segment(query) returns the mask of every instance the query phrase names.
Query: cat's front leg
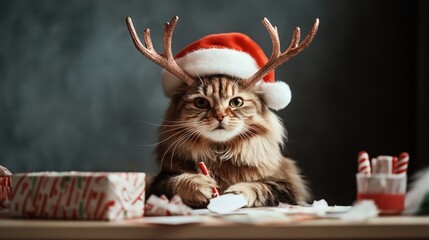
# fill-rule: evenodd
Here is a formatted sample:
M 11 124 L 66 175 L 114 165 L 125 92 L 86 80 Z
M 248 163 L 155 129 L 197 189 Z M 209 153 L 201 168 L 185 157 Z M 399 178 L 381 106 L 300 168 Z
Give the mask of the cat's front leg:
M 205 207 L 210 199 L 212 198 L 212 188 L 217 187 L 217 183 L 213 178 L 200 174 L 184 173 L 171 178 L 170 178 L 169 182 L 173 193 L 179 195 L 182 199 L 184 203 L 192 207 Z
M 292 204 L 297 204 L 296 199 L 293 193 L 290 189 L 287 183 L 283 181 L 267 180 L 268 181 L 248 182 L 244 182 L 235 184 L 229 187 L 224 193 L 228 193 L 243 194 L 243 195 L 247 201 L 247 207 L 273 206 L 277 206 L 280 202 Z
M 181 173 L 166 171 L 161 171 L 153 180 L 148 189 L 148 196 L 154 194 L 158 196 L 165 195 L 169 198 L 171 198 L 175 195 L 179 195 L 182 199 L 184 203 L 191 207 L 206 207 L 209 201 L 212 197 L 212 187 L 218 187 L 216 182 L 213 178 L 197 173 Z

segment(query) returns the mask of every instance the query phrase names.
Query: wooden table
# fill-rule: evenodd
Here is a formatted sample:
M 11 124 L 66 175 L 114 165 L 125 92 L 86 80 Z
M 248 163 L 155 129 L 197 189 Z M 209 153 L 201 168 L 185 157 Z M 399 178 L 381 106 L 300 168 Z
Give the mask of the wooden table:
M 429 217 L 414 217 L 402 216 L 400 217 L 381 217 L 372 219 L 366 222 L 353 223 L 332 219 L 317 219 L 298 222 L 269 225 L 241 224 L 220 222 L 219 220 L 208 220 L 201 223 L 177 226 L 164 226 L 149 224 L 143 219 L 114 222 L 34 220 L 10 219 L 0 219 L 0 239 L 378 239 L 429 239 Z

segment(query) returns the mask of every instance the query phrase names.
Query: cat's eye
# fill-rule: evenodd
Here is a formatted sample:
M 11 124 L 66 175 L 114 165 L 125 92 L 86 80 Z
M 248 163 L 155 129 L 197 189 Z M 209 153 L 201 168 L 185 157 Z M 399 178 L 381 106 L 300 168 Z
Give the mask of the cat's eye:
M 209 106 L 210 105 L 208 100 L 204 98 L 200 97 L 199 97 L 195 99 L 194 104 L 197 108 L 204 109 L 208 108 Z
M 238 97 L 231 99 L 229 103 L 230 106 L 236 108 L 240 107 L 242 106 L 244 102 L 242 98 L 241 97 Z

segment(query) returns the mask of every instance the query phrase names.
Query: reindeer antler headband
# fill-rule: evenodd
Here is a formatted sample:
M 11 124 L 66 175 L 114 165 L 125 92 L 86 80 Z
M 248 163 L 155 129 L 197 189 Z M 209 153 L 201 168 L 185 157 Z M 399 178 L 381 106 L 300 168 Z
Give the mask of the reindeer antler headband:
M 280 43 L 277 27 L 273 27 L 266 17 L 262 21 L 270 36 L 273 46 L 270 58 L 268 59 L 258 44 L 244 34 L 238 33 L 230 33 L 209 35 L 189 45 L 180 52 L 174 58 L 171 50 L 171 46 L 173 33 L 178 20 L 176 15 L 170 22 L 165 23 L 164 38 L 164 50 L 163 54 L 157 53 L 153 46 L 150 35 L 150 29 L 144 30 L 144 46 L 141 42 L 136 32 L 130 17 L 126 18 L 127 25 L 135 46 L 141 53 L 164 69 L 163 74 L 163 78 L 164 90 L 167 96 L 171 96 L 172 92 L 180 85 L 184 83 L 191 86 L 196 80 L 198 76 L 204 76 L 214 74 L 222 74 L 229 75 L 243 79 L 240 83 L 246 88 L 259 87 L 268 106 L 269 107 L 277 110 L 285 107 L 290 102 L 291 94 L 288 85 L 283 82 L 276 82 L 274 78 L 274 69 L 298 54 L 308 47 L 314 38 L 318 30 L 319 20 L 315 19 L 313 26 L 304 40 L 300 44 L 300 29 L 295 27 L 290 45 L 284 52 L 281 52 Z

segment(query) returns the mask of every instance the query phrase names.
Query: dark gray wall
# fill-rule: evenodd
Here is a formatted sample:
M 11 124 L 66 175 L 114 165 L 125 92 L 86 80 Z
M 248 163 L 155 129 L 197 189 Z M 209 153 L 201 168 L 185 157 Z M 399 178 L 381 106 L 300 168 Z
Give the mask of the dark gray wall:
M 294 97 L 288 108 L 279 112 L 290 132 L 286 153 L 296 159 L 310 183 L 316 199 L 324 198 L 334 204 L 350 204 L 355 196 L 354 177 L 357 151 L 366 150 L 371 154 L 397 154 L 401 151 L 408 151 L 412 154 L 411 170 L 425 166 L 422 146 L 427 145 L 427 137 L 418 134 L 418 127 L 428 127 L 423 123 L 417 126 L 416 122 L 426 116 L 416 104 L 428 90 L 417 90 L 417 84 L 427 80 L 427 75 L 418 77 L 417 60 L 418 49 L 428 44 L 419 42 L 423 17 L 428 11 L 419 9 L 419 3 L 411 1 L 255 1 L 170 1 L 155 1 L 0 1 L 0 164 L 15 172 L 51 170 L 60 171 L 74 170 L 97 171 L 137 171 L 156 172 L 152 154 L 153 146 L 148 146 L 156 141 L 156 126 L 141 122 L 160 123 L 168 102 L 161 91 L 160 68 L 138 53 L 132 44 L 124 22 L 125 16 L 131 16 L 139 33 L 149 26 L 156 49 L 161 50 L 163 24 L 176 14 L 181 17 L 173 41 L 175 52 L 204 35 L 218 32 L 239 31 L 247 34 L 259 42 L 269 55 L 271 48 L 269 38 L 260 20 L 265 16 L 278 26 L 284 49 L 288 46 L 293 28 L 300 25 L 305 35 L 316 16 L 321 20 L 320 30 L 313 44 L 303 53 L 277 70 L 277 78 L 289 82 Z

